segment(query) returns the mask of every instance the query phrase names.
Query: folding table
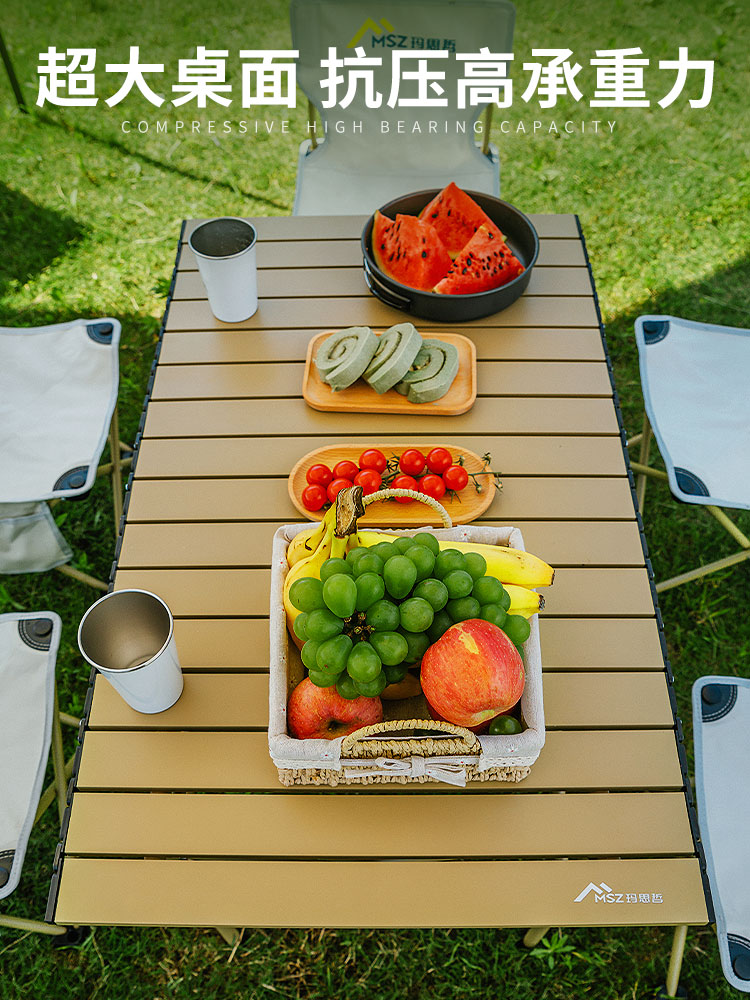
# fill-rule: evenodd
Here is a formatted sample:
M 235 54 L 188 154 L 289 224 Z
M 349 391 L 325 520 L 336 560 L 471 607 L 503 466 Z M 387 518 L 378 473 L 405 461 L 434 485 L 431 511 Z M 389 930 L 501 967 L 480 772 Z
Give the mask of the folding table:
M 582 232 L 575 215 L 534 215 L 542 252 L 527 293 L 508 310 L 459 328 L 477 344 L 479 395 L 471 411 L 454 418 L 312 411 L 301 398 L 303 362 L 309 338 L 322 330 L 367 323 L 380 331 L 404 317 L 366 292 L 359 245 L 362 217 L 257 218 L 260 307 L 252 319 L 229 327 L 213 319 L 185 236 L 197 222 L 184 224 L 158 356 L 149 386 L 114 574 L 115 588 L 140 587 L 160 593 L 175 613 L 177 645 L 186 674 L 185 694 L 170 711 L 151 717 L 132 712 L 101 677 L 92 678 L 68 811 L 55 864 L 48 916 L 62 922 L 119 925 L 380 927 L 677 925 L 672 972 L 679 966 L 685 926 L 712 920 L 662 626 L 623 444 L 624 436 Z M 541 623 L 547 743 L 529 777 L 518 785 L 480 782 L 462 790 L 438 784 L 329 790 L 279 785 L 266 745 L 269 565 L 272 535 L 279 524 L 300 519 L 287 494 L 286 476 L 298 458 L 317 446 L 341 441 L 411 443 L 442 441 L 489 453 L 504 482 L 482 522 L 520 526 L 528 547 L 558 567 Z M 439 325 L 417 320 L 418 328 L 438 335 Z

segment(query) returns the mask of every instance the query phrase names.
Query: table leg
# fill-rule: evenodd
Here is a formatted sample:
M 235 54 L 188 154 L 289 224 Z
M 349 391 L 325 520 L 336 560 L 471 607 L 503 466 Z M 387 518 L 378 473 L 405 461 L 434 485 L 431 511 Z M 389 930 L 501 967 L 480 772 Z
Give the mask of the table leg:
M 687 925 L 679 925 L 675 927 L 666 983 L 666 996 L 672 998 L 678 996 L 678 988 L 680 973 L 686 940 L 687 930 Z
M 217 926 L 216 929 L 223 939 L 232 947 L 236 946 L 241 940 L 244 928 L 240 928 L 224 926 Z
M 532 948 L 536 946 L 551 928 L 548 926 L 544 926 L 542 927 L 533 927 L 528 930 L 524 936 L 523 941 L 523 945 L 528 948 Z

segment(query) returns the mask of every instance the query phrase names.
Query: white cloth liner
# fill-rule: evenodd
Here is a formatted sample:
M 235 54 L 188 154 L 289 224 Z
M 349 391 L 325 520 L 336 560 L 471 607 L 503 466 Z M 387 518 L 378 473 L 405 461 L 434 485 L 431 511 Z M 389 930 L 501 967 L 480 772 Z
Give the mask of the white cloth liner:
M 484 155 L 476 143 L 484 137 L 474 132 L 473 123 L 484 110 L 481 106 L 457 108 L 457 80 L 464 75 L 464 64 L 448 51 L 448 57 L 428 60 L 428 68 L 445 72 L 444 95 L 428 95 L 448 99 L 447 107 L 387 106 L 391 88 L 391 54 L 405 49 L 429 56 L 437 50 L 427 49 L 427 39 L 439 39 L 441 52 L 445 41 L 454 41 L 457 53 L 477 53 L 484 46 L 494 53 L 512 52 L 515 8 L 509 0 L 385 0 L 375 10 L 368 0 L 291 0 L 290 11 L 293 47 L 301 52 L 297 64 L 297 83 L 318 108 L 327 131 L 315 135 L 326 140 L 313 150 L 308 139 L 300 146 L 294 214 L 369 214 L 374 208 L 410 191 L 442 187 L 452 180 L 464 188 L 499 196 L 499 159 L 493 146 L 491 156 Z M 384 95 L 380 108 L 366 108 L 361 82 L 349 107 L 321 108 L 324 93 L 319 82 L 328 76 L 320 63 L 333 45 L 339 58 L 355 58 L 355 49 L 348 46 L 366 23 L 384 19 L 393 25 L 396 47 L 374 42 L 378 34 L 369 28 L 357 43 L 369 57 L 381 57 L 383 64 L 373 70 L 374 90 Z M 399 96 L 416 97 L 416 82 L 406 80 Z M 424 38 L 425 49 L 412 48 L 412 37 Z M 416 69 L 416 61 L 407 58 L 403 64 L 407 72 Z M 429 121 L 437 122 L 435 133 L 429 133 Z M 390 122 L 389 132 L 382 132 L 382 121 Z M 456 130 L 458 121 L 465 126 L 465 134 Z M 357 122 L 362 122 L 362 132 L 353 131 Z M 397 121 L 404 122 L 402 133 L 397 131 Z M 341 122 L 342 133 L 335 132 L 337 122 Z M 417 121 L 422 132 L 412 131 Z M 339 102 L 346 90 L 339 88 Z
M 356 768 L 358 774 L 382 774 L 386 768 L 390 774 L 397 770 L 393 764 L 381 765 L 379 760 L 354 761 L 340 758 L 341 738 L 333 740 L 298 740 L 287 735 L 286 709 L 289 690 L 288 667 L 289 640 L 283 603 L 284 580 L 288 569 L 286 554 L 288 544 L 298 532 L 310 529 L 310 524 L 282 525 L 274 535 L 271 574 L 270 633 L 269 725 L 268 733 L 270 754 L 277 767 L 292 770 L 305 768 L 338 770 Z M 523 648 L 527 679 L 520 706 L 528 729 L 515 736 L 479 736 L 482 753 L 478 756 L 426 758 L 426 765 L 434 770 L 431 775 L 453 784 L 463 784 L 452 768 L 446 771 L 444 764 L 478 765 L 480 772 L 496 767 L 527 767 L 536 761 L 545 741 L 541 655 L 537 614 L 530 619 L 531 633 Z M 519 549 L 524 548 L 521 532 L 513 527 L 478 527 L 471 525 L 448 529 L 416 528 L 400 531 L 396 529 L 381 529 L 389 533 L 413 534 L 420 530 L 429 530 L 441 539 L 506 545 Z M 416 757 L 411 757 L 399 765 L 405 770 L 408 765 L 413 776 Z M 420 769 L 425 758 L 420 758 L 416 768 Z
M 9 881 L 0 888 L 0 899 L 7 897 L 16 887 L 19 881 L 27 844 L 40 798 L 50 747 L 54 700 L 54 674 L 61 629 L 61 620 L 54 612 L 43 611 L 23 614 L 11 613 L 0 616 L 0 702 L 4 714 L 0 734 L 0 864 L 4 853 L 14 851 Z M 52 620 L 49 649 L 35 649 L 28 645 L 19 634 L 19 621 L 32 621 L 41 618 Z
M 640 358 L 640 370 L 646 411 L 667 469 L 670 488 L 675 496 L 688 503 L 750 509 L 750 331 L 689 321 L 671 316 L 647 315 L 636 319 L 635 332 Z M 699 481 L 692 489 L 706 488 L 707 495 L 686 491 L 684 487 L 690 484 L 692 476 Z
M 122 325 L 114 318 L 100 318 L 26 329 L 0 328 L 0 573 L 40 572 L 69 561 L 71 553 L 43 500 L 59 497 L 71 497 L 90 491 L 96 477 L 97 466 L 106 441 L 118 394 L 118 347 Z M 94 339 L 88 330 L 102 324 L 111 324 L 112 333 L 107 343 Z M 71 470 L 82 470 L 80 485 L 57 484 Z
M 716 916 L 716 928 L 723 971 L 729 983 L 741 992 L 750 993 L 750 980 L 739 978 L 733 970 L 728 935 L 745 940 L 750 955 L 750 802 L 747 777 L 750 760 L 750 679 L 705 675 L 696 681 L 692 689 L 696 795 L 700 829 Z M 716 718 L 705 721 L 701 691 L 710 684 L 733 685 L 736 689 L 736 702 L 730 699 L 716 710 L 707 705 L 707 712 Z

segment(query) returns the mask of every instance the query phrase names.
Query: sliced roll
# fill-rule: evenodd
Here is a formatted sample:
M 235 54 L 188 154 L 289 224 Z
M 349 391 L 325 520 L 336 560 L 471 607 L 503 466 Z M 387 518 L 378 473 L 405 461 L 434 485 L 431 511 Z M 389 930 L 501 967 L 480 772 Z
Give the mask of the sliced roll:
M 406 375 L 396 386 L 397 391 L 406 396 L 412 403 L 422 403 L 435 401 L 447 393 L 458 372 L 459 366 L 458 352 L 456 346 L 434 339 L 424 339 L 420 350 Z
M 378 347 L 378 339 L 370 327 L 350 327 L 332 334 L 320 345 L 315 358 L 315 363 L 322 379 L 336 392 L 348 387 L 361 377 L 370 363 Z
M 395 386 L 409 371 L 423 343 L 422 337 L 411 322 L 404 322 L 393 326 L 378 337 L 378 346 L 374 356 L 364 373 L 363 378 L 377 393 L 382 394 Z

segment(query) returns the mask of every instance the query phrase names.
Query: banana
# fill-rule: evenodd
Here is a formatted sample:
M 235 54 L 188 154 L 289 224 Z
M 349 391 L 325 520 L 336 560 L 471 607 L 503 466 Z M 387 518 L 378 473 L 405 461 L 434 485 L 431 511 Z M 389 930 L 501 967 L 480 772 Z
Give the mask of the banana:
M 544 608 L 544 598 L 539 594 L 534 591 L 524 587 L 511 584 L 504 585 L 511 599 L 511 603 L 508 612 L 510 614 L 520 615 L 527 619 Z
M 312 577 L 319 578 L 321 565 L 329 558 L 336 557 L 343 558 L 350 547 L 356 544 L 356 536 L 349 536 L 345 538 L 339 538 L 334 535 L 334 531 L 336 520 L 336 508 L 333 504 L 322 521 L 323 529 L 322 538 L 310 555 L 297 560 L 289 570 L 284 583 L 283 600 L 287 618 L 288 628 L 293 635 L 292 627 L 299 612 L 292 604 L 289 598 L 289 590 L 295 581 L 304 577 Z
M 552 585 L 554 577 L 554 569 L 538 557 L 531 553 L 502 546 L 459 541 L 439 540 L 440 549 L 454 548 L 465 553 L 476 552 L 482 555 L 487 563 L 487 574 L 495 577 L 504 584 L 513 584 L 528 588 Z M 370 546 L 399 536 L 370 530 L 359 530 L 358 535 L 360 545 Z
M 287 562 L 290 567 L 294 566 L 296 562 L 312 554 L 322 540 L 325 534 L 325 523 L 322 519 L 317 525 L 299 533 L 292 539 L 287 549 Z

